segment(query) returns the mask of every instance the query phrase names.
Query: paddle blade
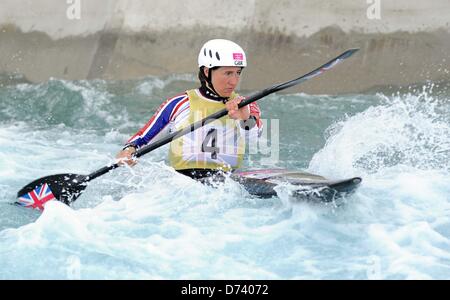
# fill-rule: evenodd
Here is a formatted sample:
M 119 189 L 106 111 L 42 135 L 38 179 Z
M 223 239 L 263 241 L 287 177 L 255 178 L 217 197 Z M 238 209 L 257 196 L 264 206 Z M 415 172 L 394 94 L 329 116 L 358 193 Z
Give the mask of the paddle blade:
M 78 198 L 87 185 L 87 176 L 75 174 L 58 174 L 41 178 L 34 181 L 22 188 L 17 194 L 18 201 L 15 203 L 25 207 L 36 208 L 42 210 L 45 203 L 52 200 L 58 200 L 68 205 Z

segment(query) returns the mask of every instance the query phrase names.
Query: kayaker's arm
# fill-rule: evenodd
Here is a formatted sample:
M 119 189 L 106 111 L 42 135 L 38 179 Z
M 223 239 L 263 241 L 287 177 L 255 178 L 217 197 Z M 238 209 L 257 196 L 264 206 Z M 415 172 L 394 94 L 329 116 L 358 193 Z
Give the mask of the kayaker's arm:
M 134 135 L 127 142 L 126 146 L 131 145 L 135 146 L 138 149 L 150 143 L 176 116 L 179 113 L 183 110 L 185 106 L 189 106 L 189 102 L 187 94 L 183 94 L 169 99 L 159 106 L 159 107 L 149 121 Z
M 249 109 L 250 107 L 250 116 L 248 120 L 244 121 L 240 121 L 240 126 L 243 130 L 246 135 L 248 134 L 251 138 L 251 139 L 260 137 L 262 135 L 263 125 L 263 124 L 261 120 L 261 112 L 259 107 L 257 103 L 254 102 L 248 105 Z
M 262 130 L 261 113 L 259 107 L 256 102 L 250 104 L 239 109 L 238 105 L 241 101 L 245 99 L 244 97 L 239 97 L 225 103 L 227 109 L 229 117 L 233 119 L 240 120 L 240 125 L 242 129 L 249 130 L 253 129 L 258 124 L 258 130 Z
M 170 122 L 174 120 L 179 113 L 189 106 L 189 102 L 187 94 L 183 94 L 169 99 L 162 104 L 160 106 L 146 124 L 134 135 L 130 138 L 123 149 L 115 156 L 119 160 L 119 164 L 127 163 L 128 165 L 132 166 L 136 164 L 136 160 L 132 158 L 133 153 L 143 146 L 149 144 L 157 135 L 163 131 Z

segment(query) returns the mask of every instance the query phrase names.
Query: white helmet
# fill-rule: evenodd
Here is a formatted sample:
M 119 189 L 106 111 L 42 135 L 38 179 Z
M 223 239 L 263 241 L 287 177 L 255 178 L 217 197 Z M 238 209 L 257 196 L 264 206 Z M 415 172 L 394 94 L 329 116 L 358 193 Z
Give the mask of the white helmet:
M 241 47 L 235 43 L 231 41 L 223 39 L 214 39 L 205 43 L 201 49 L 198 58 L 198 63 L 199 67 L 204 66 L 209 68 L 216 67 L 225 66 L 229 66 L 246 67 L 247 65 L 246 57 L 245 53 Z

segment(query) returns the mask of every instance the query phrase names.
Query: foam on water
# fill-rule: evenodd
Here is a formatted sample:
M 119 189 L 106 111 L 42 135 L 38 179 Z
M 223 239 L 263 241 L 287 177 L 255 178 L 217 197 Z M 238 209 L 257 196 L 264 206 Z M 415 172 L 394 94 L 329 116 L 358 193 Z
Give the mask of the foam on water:
M 147 91 L 144 83 L 154 80 L 148 78 L 136 83 L 77 82 L 53 81 L 45 85 L 22 85 L 1 89 L 0 121 L 0 187 L 4 193 L 0 195 L 0 278 L 129 279 L 260 279 L 347 278 L 351 279 L 406 278 L 448 278 L 450 274 L 450 191 L 448 153 L 450 134 L 448 99 L 439 99 L 424 93 L 387 97 L 379 95 L 375 102 L 372 95 L 340 96 L 272 95 L 264 111 L 267 117 L 284 119 L 279 124 L 292 129 L 281 133 L 281 145 L 293 143 L 293 153 L 305 150 L 316 152 L 311 161 L 301 160 L 285 167 L 296 167 L 298 163 L 309 165 L 309 171 L 333 178 L 363 176 L 363 184 L 356 194 L 339 206 L 293 202 L 289 195 L 290 186 L 278 187 L 279 196 L 271 199 L 256 199 L 231 180 L 215 187 L 206 186 L 178 174 L 163 162 L 167 149 L 161 148 L 142 158 L 136 167 L 118 169 L 92 181 L 81 197 L 70 207 L 58 202 L 50 202 L 43 213 L 12 206 L 17 190 L 30 181 L 45 175 L 70 172 L 86 174 L 110 162 L 130 133 L 148 119 L 148 113 L 131 120 L 147 103 L 136 94 L 155 95 L 157 89 L 168 88 L 163 84 Z M 42 122 L 14 107 L 13 98 L 23 104 L 39 102 L 53 119 Z M 303 145 L 295 143 L 299 127 L 321 133 L 328 126 L 326 144 L 315 138 L 302 139 Z M 58 117 L 59 105 L 73 106 L 79 117 L 72 119 L 69 114 Z M 340 117 L 333 119 L 313 115 L 322 110 Z M 61 99 L 72 94 L 72 100 L 66 103 Z M 160 104 L 160 100 L 150 103 L 152 108 Z
M 365 217 L 367 239 L 364 243 L 373 255 L 371 259 L 377 271 L 371 275 L 380 278 L 403 278 L 412 279 L 447 278 L 450 274 L 450 172 L 449 163 L 450 127 L 449 100 L 433 98 L 426 89 L 417 95 L 410 94 L 387 97 L 381 95 L 382 104 L 370 108 L 330 127 L 326 146 L 314 156 L 310 163 L 309 170 L 330 177 L 362 176 L 364 180 L 357 196 L 359 200 L 357 205 Z
M 450 153 L 450 112 L 448 99 L 438 99 L 431 97 L 425 89 L 420 95 L 399 95 L 391 97 L 379 96 L 382 100 L 382 105 L 373 106 L 363 112 L 335 124 L 328 129 L 328 139 L 325 147 L 314 156 L 310 164 L 310 169 L 326 175 L 339 176 L 349 176 L 348 172 L 359 172 L 363 175 L 376 173 L 390 166 L 402 167 L 409 166 L 421 169 L 440 169 L 444 171 L 450 171 L 448 160 Z M 324 162 L 333 163 L 334 168 L 331 170 Z

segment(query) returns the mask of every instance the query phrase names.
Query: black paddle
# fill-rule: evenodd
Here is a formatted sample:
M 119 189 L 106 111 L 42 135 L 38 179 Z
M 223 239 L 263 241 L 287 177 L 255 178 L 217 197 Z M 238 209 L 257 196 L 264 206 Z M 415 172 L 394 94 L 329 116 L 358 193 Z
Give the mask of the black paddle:
M 33 199 L 35 204 L 30 206 L 42 208 L 41 201 L 38 194 L 44 197 L 48 186 L 56 199 L 65 203 L 69 204 L 77 199 L 86 187 L 88 182 L 118 167 L 119 163 L 114 163 L 106 166 L 88 175 L 69 174 L 60 174 L 48 176 L 38 179 L 25 186 L 18 192 L 17 197 L 25 197 L 29 204 Z M 349 49 L 335 58 L 314 70 L 296 79 L 267 88 L 248 97 L 238 105 L 240 108 L 247 105 L 275 92 L 294 86 L 319 75 L 337 65 L 338 63 L 354 54 L 358 49 Z M 227 109 L 223 109 L 215 113 L 182 129 L 170 134 L 165 137 L 138 150 L 134 154 L 136 158 L 148 153 L 186 134 L 228 114 Z M 26 206 L 23 201 L 19 201 L 18 204 Z M 35 190 L 34 195 L 27 194 Z

